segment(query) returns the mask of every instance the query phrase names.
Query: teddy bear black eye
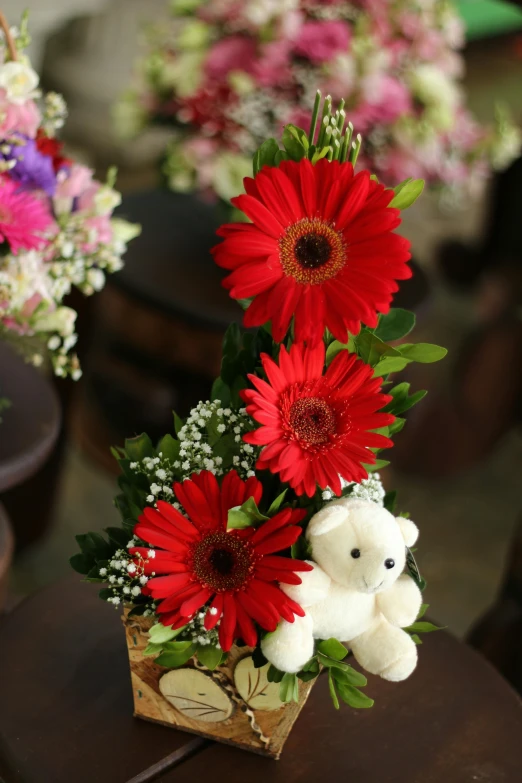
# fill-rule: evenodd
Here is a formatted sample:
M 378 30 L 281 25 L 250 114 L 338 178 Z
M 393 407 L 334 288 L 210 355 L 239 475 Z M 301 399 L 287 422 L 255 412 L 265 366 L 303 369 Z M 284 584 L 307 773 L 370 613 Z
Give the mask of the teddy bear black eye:
M 360 550 L 356 548 L 353 548 L 351 552 L 351 556 L 355 559 L 359 558 L 361 554 Z
M 392 569 L 395 565 L 395 561 L 392 559 L 390 558 L 385 560 L 384 564 L 387 569 Z

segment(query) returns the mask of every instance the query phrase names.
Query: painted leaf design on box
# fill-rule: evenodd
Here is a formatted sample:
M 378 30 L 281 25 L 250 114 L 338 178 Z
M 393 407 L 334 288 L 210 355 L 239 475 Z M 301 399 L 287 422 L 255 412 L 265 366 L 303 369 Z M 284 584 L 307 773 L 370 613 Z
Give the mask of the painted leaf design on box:
M 254 710 L 271 711 L 276 710 L 282 707 L 282 703 L 279 697 L 279 685 L 268 681 L 267 674 L 269 667 L 269 663 L 260 668 L 255 668 L 252 657 L 248 656 L 240 661 L 237 665 L 234 672 L 234 679 L 237 690 L 246 703 Z
M 234 707 L 232 702 L 224 690 L 210 677 L 199 671 L 189 668 L 183 668 L 170 671 L 163 675 L 159 682 L 160 691 L 173 707 L 192 720 L 207 722 L 222 722 L 231 716 Z

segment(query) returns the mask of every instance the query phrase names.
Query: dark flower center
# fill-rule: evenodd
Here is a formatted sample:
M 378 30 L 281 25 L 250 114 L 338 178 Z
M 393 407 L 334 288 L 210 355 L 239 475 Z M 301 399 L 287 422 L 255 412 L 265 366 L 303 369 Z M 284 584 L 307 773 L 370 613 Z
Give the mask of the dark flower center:
M 249 580 L 253 573 L 255 562 L 255 554 L 249 542 L 231 533 L 221 531 L 207 534 L 203 539 L 194 545 L 192 552 L 192 567 L 194 575 L 200 583 L 216 592 L 222 592 L 242 588 Z
M 297 399 L 292 405 L 289 414 L 289 422 L 296 436 L 305 443 L 311 445 L 321 445 L 327 443 L 336 431 L 336 422 L 335 413 L 327 401 L 322 398 L 311 397 Z
M 298 283 L 308 285 L 320 285 L 339 274 L 345 265 L 347 257 L 343 235 L 335 229 L 333 225 L 319 217 L 301 219 L 287 228 L 284 235 L 279 239 L 279 257 L 284 273 L 292 278 Z
M 302 267 L 309 269 L 315 269 L 319 268 L 328 262 L 330 258 L 332 250 L 330 243 L 326 236 L 314 233 L 309 233 L 300 237 L 297 241 L 294 248 L 295 257 Z
M 235 561 L 234 556 L 230 550 L 226 549 L 214 549 L 211 554 L 209 559 L 211 564 L 217 571 L 223 575 L 227 575 L 232 571 Z

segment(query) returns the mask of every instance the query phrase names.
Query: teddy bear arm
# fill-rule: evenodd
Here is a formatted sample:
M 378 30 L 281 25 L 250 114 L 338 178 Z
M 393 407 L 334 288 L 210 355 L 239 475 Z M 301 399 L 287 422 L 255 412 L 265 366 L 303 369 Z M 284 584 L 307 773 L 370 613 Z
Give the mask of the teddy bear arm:
M 311 606 L 325 599 L 330 589 L 331 579 L 317 564 L 311 561 L 305 561 L 313 566 L 313 570 L 306 572 L 298 572 L 302 582 L 300 585 L 289 585 L 280 583 L 281 589 L 291 598 L 304 608 Z
M 389 589 L 377 596 L 377 604 L 379 609 L 389 623 L 400 628 L 410 625 L 416 620 L 421 606 L 422 600 L 421 592 L 411 577 L 403 573 Z

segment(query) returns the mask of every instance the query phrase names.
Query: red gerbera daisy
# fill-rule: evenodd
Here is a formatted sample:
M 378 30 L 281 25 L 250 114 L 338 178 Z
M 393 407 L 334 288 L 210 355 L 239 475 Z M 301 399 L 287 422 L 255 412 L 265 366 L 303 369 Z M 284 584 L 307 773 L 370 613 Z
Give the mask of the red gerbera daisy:
M 394 445 L 387 437 L 371 431 L 394 422 L 395 416 L 376 412 L 393 398 L 380 392 L 381 378 L 373 378 L 373 369 L 353 354 L 343 351 L 336 356 L 324 374 L 325 351 L 324 343 L 312 348 L 294 344 L 289 353 L 281 346 L 278 364 L 265 354 L 261 356 L 268 383 L 256 376 L 248 375 L 256 390 L 244 390 L 241 395 L 247 403 L 247 412 L 263 426 L 243 436 L 245 441 L 263 447 L 256 467 L 276 473 L 299 494 L 314 495 L 317 483 L 322 489 L 330 487 L 338 496 L 341 492 L 340 476 L 349 482 L 359 482 L 368 475 L 362 463 L 373 464 L 376 456 L 370 449 Z
M 299 162 L 283 161 L 279 167 L 264 167 L 254 179 L 244 179 L 246 194 L 232 199 L 232 203 L 245 213 L 252 223 L 235 223 L 222 226 L 217 233 L 225 239 L 212 250 L 217 264 L 232 271 L 224 282 L 232 297 L 238 299 L 255 297 L 245 313 L 244 326 L 259 326 L 271 320 L 274 340 L 282 341 L 295 315 L 295 341 L 315 344 L 321 340 L 326 326 L 339 341 L 346 342 L 348 332 L 358 334 L 361 321 L 371 328 L 376 327 L 378 313 L 388 313 L 393 294 L 398 288 L 396 280 L 409 278 L 412 273 L 406 263 L 410 257 L 408 240 L 391 232 L 400 224 L 400 210 L 388 207 L 394 192 L 372 180 L 367 170 L 354 175 L 352 163 L 321 160 L 314 166 L 306 158 Z
M 146 508 L 134 529 L 137 536 L 157 548 L 154 559 L 149 558 L 148 549 L 137 547 L 129 551 L 145 560 L 145 574 L 156 574 L 148 582 L 144 591 L 160 602 L 157 608 L 162 624 L 176 628 L 183 626 L 203 607 L 210 603 L 206 612 L 205 627 L 210 631 L 220 620 L 219 637 L 222 650 L 229 650 L 235 637 L 241 637 L 249 646 L 255 646 L 258 638 L 254 620 L 265 630 L 274 631 L 281 617 L 293 623 L 295 614 L 304 615 L 303 609 L 281 590 L 277 583 L 300 584 L 302 579 L 294 572 L 310 570 L 310 566 L 304 562 L 273 554 L 293 545 L 303 530 L 297 525 L 307 513 L 300 509 L 284 509 L 259 527 L 242 530 L 227 530 L 228 510 L 241 505 L 251 496 L 258 504 L 262 494 L 262 484 L 254 477 L 243 482 L 234 470 L 226 474 L 220 487 L 214 475 L 206 470 L 174 486 L 177 498 L 188 514 L 188 519 L 168 503 L 158 500 L 157 509 Z

